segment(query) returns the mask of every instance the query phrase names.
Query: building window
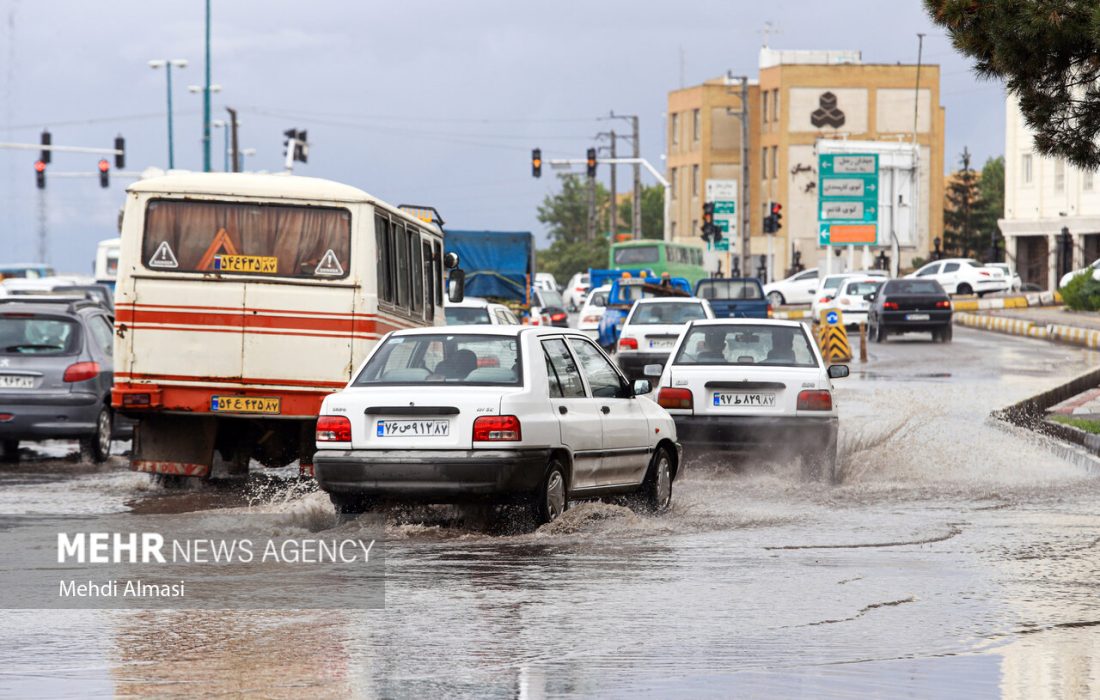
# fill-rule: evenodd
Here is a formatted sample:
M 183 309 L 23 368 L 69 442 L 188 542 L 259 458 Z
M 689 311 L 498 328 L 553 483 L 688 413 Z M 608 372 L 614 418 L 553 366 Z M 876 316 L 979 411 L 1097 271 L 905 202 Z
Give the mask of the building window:
M 780 117 L 780 92 L 778 88 L 773 91 L 773 120 L 778 122 Z
M 699 109 L 693 109 L 693 123 L 692 127 L 693 131 L 693 141 L 699 141 L 701 133 L 701 113 Z
M 1082 174 L 1082 185 L 1083 189 L 1089 191 L 1093 190 L 1094 184 L 1094 170 L 1085 170 Z
M 1059 159 L 1054 162 L 1054 185 L 1055 191 L 1061 192 L 1065 190 L 1065 162 Z
M 777 178 L 778 168 L 778 146 L 772 146 L 771 151 L 771 172 L 773 178 Z
M 1029 153 L 1023 155 L 1021 159 L 1021 169 L 1022 181 L 1024 185 L 1030 185 L 1033 181 L 1033 171 L 1032 173 L 1033 160 L 1032 155 Z
M 677 199 L 677 173 L 678 175 L 677 168 L 674 167 L 670 169 L 670 193 L 671 199 Z
M 765 125 L 769 121 L 768 112 L 769 94 L 766 90 L 762 94 L 762 121 Z
M 691 184 L 691 192 L 693 197 L 697 197 L 699 192 L 699 175 L 700 165 L 692 165 Z
M 670 224 L 670 232 L 673 239 L 677 236 L 677 222 L 673 221 Z
M 671 115 L 671 142 L 674 146 L 679 144 L 679 113 L 675 113 Z
M 688 235 L 694 235 L 695 232 L 698 231 L 698 220 L 696 219 L 692 219 L 691 226 L 691 234 Z
M 768 150 L 767 146 L 762 148 L 761 163 L 761 175 L 762 179 L 768 179 Z

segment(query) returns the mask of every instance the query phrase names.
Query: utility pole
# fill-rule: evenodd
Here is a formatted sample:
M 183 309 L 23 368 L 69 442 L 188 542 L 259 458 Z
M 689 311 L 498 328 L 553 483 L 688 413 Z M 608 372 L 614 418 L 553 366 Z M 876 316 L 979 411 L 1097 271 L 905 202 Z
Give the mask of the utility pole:
M 617 166 L 613 161 L 610 167 L 610 191 L 609 222 L 610 240 L 613 244 L 616 240 L 617 230 L 617 173 L 616 175 Z M 616 134 L 613 128 L 610 132 L 610 154 L 612 161 L 617 158 L 616 143 Z
M 597 221 L 596 210 L 596 179 L 592 177 L 587 178 L 588 192 L 588 211 L 586 228 L 587 240 L 594 240 L 596 236 Z
M 749 195 L 750 191 L 749 174 L 749 123 L 748 76 L 734 76 L 731 71 L 727 73 L 726 84 L 731 86 L 736 82 L 740 84 L 739 99 L 739 109 L 735 111 L 727 110 L 730 115 L 740 120 L 741 130 L 741 147 L 740 159 L 741 171 L 740 184 L 742 192 L 739 205 L 741 209 L 741 241 L 740 262 L 741 274 L 748 275 L 751 268 L 750 244 L 751 240 L 750 221 L 751 206 Z
M 642 239 L 641 212 L 641 200 L 642 196 L 641 185 L 641 164 L 639 126 L 639 118 L 635 115 L 616 115 L 612 109 L 608 118 L 628 120 L 631 124 L 632 129 L 633 155 L 633 175 L 634 179 L 633 188 L 631 232 L 634 240 Z
M 230 116 L 231 143 L 232 157 L 232 172 L 240 172 L 240 156 L 238 134 L 238 125 L 237 112 L 235 109 L 227 107 L 227 111 Z
M 205 0 L 205 80 L 203 92 L 203 156 L 204 172 L 212 171 L 211 158 L 211 56 L 210 50 L 211 36 L 211 0 Z
M 47 255 L 48 223 L 46 196 L 44 189 L 38 191 L 37 210 L 38 256 L 37 262 L 43 263 L 47 263 Z

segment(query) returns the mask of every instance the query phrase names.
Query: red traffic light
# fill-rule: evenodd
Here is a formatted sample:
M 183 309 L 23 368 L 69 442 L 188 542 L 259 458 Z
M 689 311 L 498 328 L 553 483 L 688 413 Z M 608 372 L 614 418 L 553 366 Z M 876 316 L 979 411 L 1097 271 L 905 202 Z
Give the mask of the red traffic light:
M 109 161 L 105 159 L 101 159 L 98 163 L 98 168 L 101 173 L 105 173 L 109 171 L 110 167 Z
M 771 214 L 779 214 L 782 209 L 782 204 L 774 202 L 771 205 Z
M 34 168 L 36 172 L 41 173 L 45 172 L 46 168 L 46 163 L 42 160 L 37 160 L 34 164 Z

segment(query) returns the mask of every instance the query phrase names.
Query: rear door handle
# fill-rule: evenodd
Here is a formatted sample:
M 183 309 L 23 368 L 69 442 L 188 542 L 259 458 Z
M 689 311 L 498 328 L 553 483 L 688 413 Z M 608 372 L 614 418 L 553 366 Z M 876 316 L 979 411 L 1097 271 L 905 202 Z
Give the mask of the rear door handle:
M 568 410 L 569 409 L 565 406 L 559 406 L 558 409 L 560 414 L 567 414 Z
M 610 407 L 606 406 L 601 406 L 601 410 L 603 414 L 608 414 L 610 411 Z

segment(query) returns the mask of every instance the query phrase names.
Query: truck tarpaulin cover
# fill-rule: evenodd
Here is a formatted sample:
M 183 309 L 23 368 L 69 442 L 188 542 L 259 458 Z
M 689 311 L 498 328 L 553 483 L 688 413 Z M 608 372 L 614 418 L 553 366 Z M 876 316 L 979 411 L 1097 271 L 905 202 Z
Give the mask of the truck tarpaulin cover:
M 460 261 L 459 265 L 466 273 L 465 293 L 470 296 L 513 300 L 526 303 L 529 285 L 533 282 L 534 270 L 534 239 L 530 232 L 448 230 L 444 232 L 445 251 L 458 254 Z

